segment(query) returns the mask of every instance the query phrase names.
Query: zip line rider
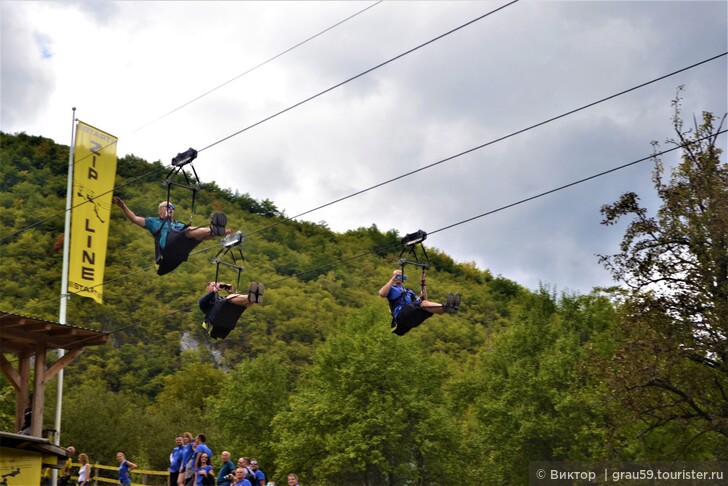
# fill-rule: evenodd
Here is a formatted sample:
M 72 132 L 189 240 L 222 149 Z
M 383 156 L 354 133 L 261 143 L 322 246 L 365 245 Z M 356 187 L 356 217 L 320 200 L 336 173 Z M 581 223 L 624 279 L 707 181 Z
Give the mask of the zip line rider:
M 251 282 L 247 295 L 236 293 L 232 284 L 222 282 L 210 281 L 205 288 L 206 294 L 197 301 L 200 308 L 205 315 L 203 326 L 208 333 L 214 338 L 225 338 L 234 327 L 242 313 L 249 307 L 257 303 L 263 303 L 264 283 Z M 222 289 L 229 293 L 224 298 L 218 294 Z
M 419 325 L 434 314 L 454 314 L 458 311 L 461 299 L 460 293 L 448 293 L 446 304 L 441 304 L 427 300 L 426 279 L 424 272 L 421 277 L 421 292 L 418 296 L 414 291 L 403 286 L 403 281 L 407 279 L 400 269 L 395 269 L 391 278 L 378 292 L 379 296 L 388 300 L 393 318 L 392 323 L 392 332 L 401 336 Z
M 226 229 L 227 218 L 224 213 L 220 212 L 213 213 L 209 227 L 195 227 L 173 220 L 175 206 L 167 201 L 162 201 L 158 206 L 158 217 L 142 217 L 135 214 L 119 196 L 112 198 L 113 203 L 122 209 L 124 216 L 139 227 L 147 229 L 155 239 L 155 260 L 158 267 L 157 271 L 158 275 L 164 275 L 175 269 L 183 262 L 187 260 L 192 250 L 203 241 L 233 233 L 233 229 Z

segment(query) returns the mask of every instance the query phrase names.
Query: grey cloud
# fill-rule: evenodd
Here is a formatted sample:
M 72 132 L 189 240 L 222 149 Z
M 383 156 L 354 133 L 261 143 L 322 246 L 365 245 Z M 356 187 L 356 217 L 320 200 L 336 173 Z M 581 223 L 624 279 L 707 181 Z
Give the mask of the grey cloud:
M 32 23 L 25 19 L 23 13 L 14 2 L 0 2 L 0 129 L 7 130 L 12 127 L 25 125 L 40 113 L 52 94 L 55 84 L 51 71 L 48 65 L 50 61 L 44 53 L 49 49 L 50 42 L 48 38 L 32 30 Z

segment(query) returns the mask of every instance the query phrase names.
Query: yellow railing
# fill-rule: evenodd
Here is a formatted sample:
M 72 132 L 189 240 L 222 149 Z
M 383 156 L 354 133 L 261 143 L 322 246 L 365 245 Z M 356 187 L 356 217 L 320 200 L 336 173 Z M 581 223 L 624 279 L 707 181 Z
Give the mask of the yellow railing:
M 146 486 L 167 485 L 168 471 L 159 471 L 138 469 L 134 469 L 129 473 L 132 480 L 132 486 Z M 118 471 L 118 466 L 107 466 L 97 463 L 91 464 L 91 476 L 88 481 L 89 486 L 99 486 L 99 484 L 119 484 L 116 474 Z M 99 476 L 99 471 L 114 471 L 113 477 L 109 477 Z M 76 484 L 79 476 L 72 476 L 72 484 Z M 73 463 L 73 467 L 80 467 L 79 463 Z

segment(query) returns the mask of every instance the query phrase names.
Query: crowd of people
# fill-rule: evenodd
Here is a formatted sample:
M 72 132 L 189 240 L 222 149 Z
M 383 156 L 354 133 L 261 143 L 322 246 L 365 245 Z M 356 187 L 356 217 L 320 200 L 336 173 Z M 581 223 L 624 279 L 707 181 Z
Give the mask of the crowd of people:
M 215 464 L 213 452 L 207 444 L 205 434 L 201 433 L 194 437 L 188 432 L 175 437 L 175 445 L 169 456 L 170 462 L 168 480 L 168 486 L 276 486 L 275 482 L 269 479 L 260 467 L 256 458 L 242 457 L 233 462 L 229 451 L 222 451 L 219 466 Z M 72 466 L 76 451 L 75 447 L 69 446 L 67 450 L 68 459 L 58 474 L 58 486 L 87 486 L 92 481 L 91 468 L 87 453 L 78 454 L 79 467 L 76 473 L 77 479 L 72 481 Z M 124 452 L 117 452 L 116 457 L 119 466 L 117 475 L 120 486 L 131 486 L 132 482 L 129 473 L 139 466 L 126 459 Z M 298 477 L 295 473 L 288 473 L 286 486 L 299 486 Z M 51 484 L 50 470 L 46 470 L 41 485 L 47 486 Z
M 175 446 L 170 453 L 169 486 L 276 486 L 275 482 L 268 479 L 255 458 L 243 457 L 238 458 L 236 462 L 232 462 L 230 451 L 222 451 L 219 456 L 220 462 L 218 466 L 214 458 L 214 453 L 207 444 L 205 434 L 198 434 L 194 439 L 191 433 L 187 432 L 175 437 Z M 294 472 L 287 475 L 287 486 L 299 486 L 298 477 Z

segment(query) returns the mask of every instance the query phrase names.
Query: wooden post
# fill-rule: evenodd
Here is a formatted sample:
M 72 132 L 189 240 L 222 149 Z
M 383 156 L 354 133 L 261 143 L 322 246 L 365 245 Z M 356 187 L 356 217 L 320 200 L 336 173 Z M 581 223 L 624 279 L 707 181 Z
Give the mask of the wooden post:
M 46 347 L 45 343 L 37 343 L 35 357 L 35 376 L 32 403 L 32 415 L 30 435 L 37 437 L 42 437 L 44 399 L 45 374 L 46 352 Z

